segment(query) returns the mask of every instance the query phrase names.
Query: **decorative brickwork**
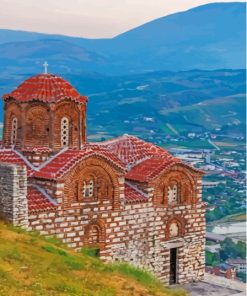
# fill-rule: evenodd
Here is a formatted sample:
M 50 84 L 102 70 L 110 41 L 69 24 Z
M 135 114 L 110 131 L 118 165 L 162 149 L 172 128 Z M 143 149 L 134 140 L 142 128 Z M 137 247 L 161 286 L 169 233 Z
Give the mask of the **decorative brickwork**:
M 5 111 L 3 144 L 6 148 L 14 145 L 17 149 L 22 150 L 24 155 L 26 155 L 31 162 L 38 166 L 53 153 L 57 152 L 61 149 L 65 147 L 80 149 L 82 145 L 86 143 L 86 108 L 87 98 L 80 95 L 68 82 L 57 76 L 49 74 L 32 77 L 27 80 L 11 93 L 4 96 Z M 40 154 L 40 159 L 34 157 L 34 155 L 29 150 L 34 147 L 38 149 Z M 66 118 L 68 127 L 66 135 L 64 134 L 65 130 L 62 127 L 62 119 Z M 49 155 L 47 155 L 47 151 L 43 152 L 43 148 L 50 149 Z M 12 125 L 15 118 L 16 124 Z M 64 139 L 66 137 L 66 144 L 64 144 Z M 64 91 L 60 88 L 64 86 Z M 13 127 L 17 125 L 17 130 Z
M 86 97 L 81 96 L 69 83 L 57 76 L 50 74 L 44 74 L 30 78 L 10 94 L 4 96 L 5 110 L 3 147 L 0 151 L 0 213 L 6 219 L 16 225 L 22 225 L 30 230 L 38 231 L 44 235 L 54 235 L 72 248 L 79 249 L 85 246 L 91 246 L 99 249 L 99 256 L 106 261 L 127 261 L 134 265 L 148 269 L 155 274 L 165 283 L 182 283 L 204 279 L 205 206 L 202 200 L 201 178 L 202 172 L 183 163 L 161 148 L 132 136 L 125 135 L 116 139 L 100 143 L 86 143 Z

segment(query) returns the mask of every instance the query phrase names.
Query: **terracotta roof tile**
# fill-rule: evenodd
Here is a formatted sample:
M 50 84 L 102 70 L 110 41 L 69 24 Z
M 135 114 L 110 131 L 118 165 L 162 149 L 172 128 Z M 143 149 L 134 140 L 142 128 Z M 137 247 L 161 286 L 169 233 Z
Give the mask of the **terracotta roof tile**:
M 61 100 L 65 98 L 69 98 L 75 101 L 80 102 L 87 102 L 87 97 L 81 96 L 77 90 L 71 86 L 71 84 L 62 78 L 56 75 L 52 74 L 41 74 L 32 77 L 26 80 L 21 84 L 12 92 L 3 96 L 3 99 L 6 100 L 9 98 L 13 98 L 19 101 L 25 102 L 35 100 L 46 102 L 56 102 Z
M 125 183 L 125 197 L 126 203 L 132 203 L 147 202 L 148 200 L 148 198 L 138 190 L 137 190 L 132 186 L 128 185 L 130 184 Z
M 111 140 L 103 142 L 97 143 L 98 145 L 106 147 L 110 151 L 118 156 L 118 158 L 122 160 L 126 165 L 134 165 L 139 162 L 155 155 L 158 155 L 164 157 L 170 157 L 171 155 L 166 150 L 151 143 L 142 140 L 134 136 L 126 135 L 121 136 L 121 137 Z
M 0 163 L 8 163 L 15 164 L 23 166 L 26 166 L 27 170 L 28 177 L 29 176 L 30 176 L 32 172 L 32 168 L 24 161 L 24 159 L 19 156 L 14 150 L 4 149 L 0 149 Z
M 48 211 L 55 210 L 57 207 L 57 205 L 50 200 L 49 199 L 44 192 L 43 192 L 37 188 L 31 185 L 29 185 L 27 189 L 28 207 L 28 209 L 30 213 L 34 213 Z
M 165 158 L 159 157 L 155 157 L 145 160 L 142 162 L 133 167 L 126 175 L 126 179 L 133 180 L 141 182 L 147 182 L 154 178 L 169 168 L 173 165 L 179 163 L 181 163 L 181 161 L 170 155 L 169 157 L 163 157 Z
M 100 156 L 110 161 L 114 165 L 121 169 L 121 170 L 125 170 L 125 166 L 115 155 L 111 153 L 107 150 L 101 147 L 87 145 L 81 150 L 66 150 L 65 152 L 61 153 L 56 156 L 49 162 L 43 167 L 39 170 L 34 172 L 33 175 L 35 177 L 47 179 L 56 179 L 63 176 L 65 174 L 77 163 L 83 159 L 87 158 L 90 156 Z

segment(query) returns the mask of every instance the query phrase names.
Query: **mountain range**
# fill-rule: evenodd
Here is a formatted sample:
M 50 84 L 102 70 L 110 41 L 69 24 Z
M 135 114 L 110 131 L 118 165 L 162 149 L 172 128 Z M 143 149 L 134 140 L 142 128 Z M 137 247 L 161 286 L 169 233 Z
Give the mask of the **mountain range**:
M 159 138 L 164 138 L 168 135 L 187 135 L 188 132 L 201 133 L 207 132 L 224 134 L 230 136 L 245 136 L 245 111 L 246 75 L 245 70 L 228 70 L 196 70 L 175 72 L 165 71 L 159 71 L 148 73 L 117 76 L 108 76 L 95 73 L 85 73 L 80 75 L 64 73 L 63 77 L 71 83 L 80 93 L 89 97 L 87 112 L 87 130 L 91 140 L 118 136 L 124 133 L 134 134 L 152 140 L 152 137 Z M 2 78 L 1 81 L 3 86 L 0 90 L 0 95 L 9 92 L 24 80 L 28 78 L 31 74 L 14 74 L 14 75 Z M 1 122 L 3 113 L 0 110 L 0 120 Z
M 108 75 L 116 75 L 131 74 L 164 70 L 175 71 L 198 69 L 210 70 L 226 68 L 233 69 L 245 68 L 245 43 L 246 35 L 245 28 L 246 8 L 245 3 L 233 2 L 231 3 L 214 3 L 201 6 L 182 12 L 159 18 L 112 38 L 106 39 L 88 39 L 20 31 L 0 30 L 0 71 L 6 73 L 18 73 L 41 72 L 43 61 L 47 60 L 50 65 L 50 71 L 60 73 L 81 73 L 89 71 L 94 71 Z

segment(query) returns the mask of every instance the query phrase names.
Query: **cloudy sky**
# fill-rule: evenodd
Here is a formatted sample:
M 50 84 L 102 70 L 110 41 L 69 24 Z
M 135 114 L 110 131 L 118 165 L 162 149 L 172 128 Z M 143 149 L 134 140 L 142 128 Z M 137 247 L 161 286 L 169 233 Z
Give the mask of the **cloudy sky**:
M 0 0 L 0 28 L 13 29 L 51 33 L 56 33 L 74 36 L 97 38 L 104 37 L 111 37 L 156 18 L 204 4 L 214 2 L 232 2 L 232 0 L 217 0 L 213 1 L 209 0 L 21 0 Z M 246 0 L 240 0 L 242 3 Z

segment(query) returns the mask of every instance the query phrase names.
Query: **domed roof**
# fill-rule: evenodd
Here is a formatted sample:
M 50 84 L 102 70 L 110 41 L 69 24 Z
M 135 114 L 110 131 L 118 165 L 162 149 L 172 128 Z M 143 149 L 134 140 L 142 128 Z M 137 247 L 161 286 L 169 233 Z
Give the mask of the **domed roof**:
M 71 84 L 62 78 L 56 75 L 52 74 L 41 74 L 29 78 L 19 85 L 15 90 L 10 93 L 3 96 L 3 99 L 6 100 L 9 98 L 13 98 L 19 101 L 25 102 L 35 100 L 46 102 L 57 102 L 63 99 L 68 98 L 78 102 L 87 102 L 87 96 L 81 96 L 77 90 L 73 88 Z

